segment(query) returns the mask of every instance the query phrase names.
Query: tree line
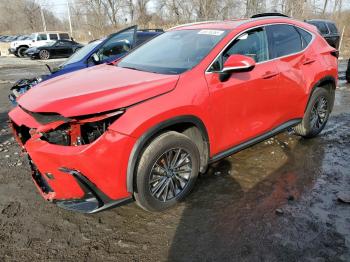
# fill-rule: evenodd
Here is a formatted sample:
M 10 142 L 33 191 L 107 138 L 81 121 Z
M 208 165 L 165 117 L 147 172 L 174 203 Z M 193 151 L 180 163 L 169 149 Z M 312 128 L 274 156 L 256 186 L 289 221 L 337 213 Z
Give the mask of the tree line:
M 167 28 L 177 24 L 208 20 L 222 20 L 248 17 L 256 13 L 269 12 L 280 12 L 299 19 L 314 18 L 326 18 L 336 20 L 339 27 L 350 22 L 350 11 L 346 9 L 343 0 L 68 0 L 74 36 L 80 39 L 88 39 L 100 37 L 128 25 L 138 24 L 140 27 Z M 40 6 L 36 0 L 12 0 L 5 2 L 0 2 L 0 33 L 27 33 L 43 30 L 42 20 L 40 12 Z M 55 2 L 47 1 L 43 9 L 45 19 L 48 30 L 69 30 L 68 13 L 61 13 L 55 16 L 51 11 L 55 6 Z

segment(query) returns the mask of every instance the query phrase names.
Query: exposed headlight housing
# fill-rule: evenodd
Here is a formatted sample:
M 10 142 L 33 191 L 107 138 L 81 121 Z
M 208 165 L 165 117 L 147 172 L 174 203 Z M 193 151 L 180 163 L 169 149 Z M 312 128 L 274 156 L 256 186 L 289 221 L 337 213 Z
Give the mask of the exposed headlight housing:
M 124 112 L 124 110 L 119 110 L 109 113 L 101 114 L 92 116 L 84 117 L 79 117 L 75 119 L 71 119 L 70 122 L 62 123 L 56 127 L 53 124 L 52 128 L 46 131 L 41 130 L 37 130 L 41 135 L 41 139 L 53 144 L 68 146 L 76 146 L 90 144 L 96 140 L 106 132 L 109 126 L 121 116 Z

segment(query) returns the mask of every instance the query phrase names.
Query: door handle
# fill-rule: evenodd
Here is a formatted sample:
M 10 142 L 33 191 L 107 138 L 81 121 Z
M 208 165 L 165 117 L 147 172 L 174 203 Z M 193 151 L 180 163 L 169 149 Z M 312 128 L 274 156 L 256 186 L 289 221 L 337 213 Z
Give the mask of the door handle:
M 265 73 L 262 77 L 264 79 L 268 79 L 274 77 L 278 75 L 278 72 L 275 72 L 269 71 Z
M 304 60 L 303 65 L 311 64 L 315 62 L 317 60 L 314 59 L 308 58 Z

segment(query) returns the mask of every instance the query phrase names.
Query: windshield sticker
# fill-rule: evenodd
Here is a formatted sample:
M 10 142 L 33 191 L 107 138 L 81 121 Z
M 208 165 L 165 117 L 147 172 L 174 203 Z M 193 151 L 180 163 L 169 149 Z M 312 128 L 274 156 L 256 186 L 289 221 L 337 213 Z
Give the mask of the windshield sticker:
M 202 30 L 198 32 L 198 34 L 202 34 L 209 35 L 219 36 L 224 33 L 224 31 L 218 30 Z

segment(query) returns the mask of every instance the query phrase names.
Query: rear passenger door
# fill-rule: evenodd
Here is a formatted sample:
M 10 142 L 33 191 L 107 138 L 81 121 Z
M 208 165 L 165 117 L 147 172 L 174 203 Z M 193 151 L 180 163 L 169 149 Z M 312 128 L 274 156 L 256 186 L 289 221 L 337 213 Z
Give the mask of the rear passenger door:
M 271 58 L 275 60 L 280 75 L 279 80 L 278 100 L 276 100 L 276 105 L 280 114 L 278 122 L 286 122 L 292 119 L 303 117 L 305 106 L 305 102 L 308 98 L 308 95 L 306 91 L 313 81 L 315 73 L 318 72 L 316 57 L 314 51 L 310 45 L 313 39 L 313 35 L 305 30 L 295 26 L 286 24 L 266 25 L 266 29 L 269 41 L 270 53 Z
M 57 41 L 55 48 L 56 55 L 62 57 L 69 57 L 73 52 L 72 43 L 70 41 L 60 40 L 61 41 Z

